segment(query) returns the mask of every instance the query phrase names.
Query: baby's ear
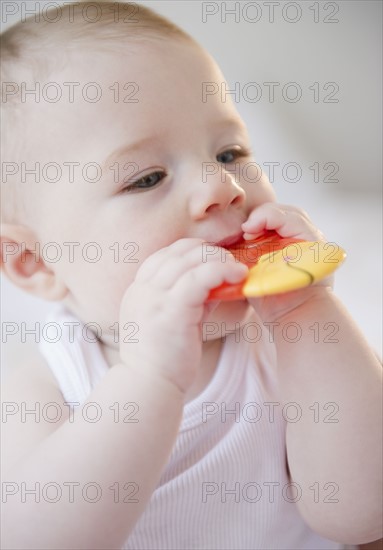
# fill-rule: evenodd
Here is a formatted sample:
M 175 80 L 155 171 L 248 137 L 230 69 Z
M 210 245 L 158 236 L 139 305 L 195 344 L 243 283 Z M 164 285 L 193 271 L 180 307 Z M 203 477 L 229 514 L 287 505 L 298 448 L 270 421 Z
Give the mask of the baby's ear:
M 0 229 L 1 250 L 0 257 L 0 266 L 2 270 L 11 282 L 23 290 L 46 300 L 57 301 L 63 299 L 69 290 L 66 287 L 56 274 L 45 263 L 41 255 L 40 246 L 37 237 L 31 229 L 25 226 L 16 224 L 1 224 Z

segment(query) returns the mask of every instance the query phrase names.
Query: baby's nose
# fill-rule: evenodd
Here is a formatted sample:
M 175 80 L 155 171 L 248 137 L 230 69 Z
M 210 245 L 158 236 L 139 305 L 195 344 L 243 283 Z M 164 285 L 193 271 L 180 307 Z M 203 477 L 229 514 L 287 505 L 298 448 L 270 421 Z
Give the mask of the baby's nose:
M 209 163 L 210 167 L 208 172 L 204 172 L 200 181 L 193 180 L 190 198 L 190 203 L 189 205 L 191 217 L 196 220 L 204 218 L 216 210 L 223 210 L 234 207 L 234 208 L 242 206 L 246 197 L 245 190 L 235 181 L 235 176 L 227 171 L 221 164 L 215 163 Z

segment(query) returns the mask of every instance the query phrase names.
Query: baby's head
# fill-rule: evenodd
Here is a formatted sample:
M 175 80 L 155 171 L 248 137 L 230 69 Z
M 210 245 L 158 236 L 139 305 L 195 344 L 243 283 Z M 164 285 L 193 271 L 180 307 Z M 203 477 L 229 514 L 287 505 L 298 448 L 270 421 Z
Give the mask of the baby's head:
M 195 236 L 215 243 L 237 232 L 251 210 L 264 202 L 274 200 L 273 190 L 251 156 L 249 138 L 244 124 L 229 97 L 221 93 L 225 88 L 224 78 L 212 58 L 188 35 L 168 21 L 141 5 L 105 1 L 79 3 L 48 11 L 36 22 L 34 17 L 18 24 L 4 33 L 2 42 L 3 122 L 6 138 L 3 144 L 2 211 L 2 267 L 10 279 L 21 288 L 49 300 L 64 300 L 68 307 L 85 322 L 96 322 L 106 331 L 117 320 L 121 299 L 144 259 L 157 250 L 181 238 Z

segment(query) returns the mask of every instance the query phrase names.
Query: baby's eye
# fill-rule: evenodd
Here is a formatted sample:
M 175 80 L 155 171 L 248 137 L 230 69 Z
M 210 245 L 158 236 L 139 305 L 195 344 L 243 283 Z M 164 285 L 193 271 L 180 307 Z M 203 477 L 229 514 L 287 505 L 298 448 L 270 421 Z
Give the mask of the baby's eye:
M 142 177 L 129 185 L 122 191 L 127 192 L 132 192 L 136 190 L 143 190 L 155 187 L 166 175 L 165 172 L 157 171 Z
M 250 151 L 246 149 L 230 149 L 224 152 L 217 155 L 217 161 L 226 164 L 233 162 L 238 158 L 250 155 Z

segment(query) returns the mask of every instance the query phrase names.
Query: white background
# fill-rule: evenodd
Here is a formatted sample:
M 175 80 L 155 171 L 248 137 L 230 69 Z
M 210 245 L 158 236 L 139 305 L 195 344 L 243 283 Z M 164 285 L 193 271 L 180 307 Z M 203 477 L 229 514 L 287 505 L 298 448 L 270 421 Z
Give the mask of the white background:
M 279 201 L 298 205 L 305 208 L 330 241 L 340 244 L 348 253 L 347 261 L 337 273 L 335 290 L 358 323 L 369 342 L 377 352 L 381 354 L 381 151 L 382 147 L 381 78 L 382 3 L 378 1 L 298 2 L 281 2 L 275 6 L 274 21 L 271 21 L 270 9 L 265 2 L 235 2 L 165 1 L 141 2 L 168 17 L 197 39 L 217 60 L 231 88 L 239 84 L 241 92 L 247 83 L 258 83 L 263 95 L 256 103 L 250 101 L 255 88 L 249 89 L 248 97 L 240 95 L 237 107 L 249 127 L 257 162 L 267 170 L 266 162 L 279 162 L 274 181 Z M 25 321 L 29 327 L 42 320 L 51 306 L 16 289 L 2 277 L 2 321 Z M 19 12 L 6 21 L 3 3 L 3 29 L 20 18 L 23 6 L 33 11 L 35 5 L 58 4 L 54 2 L 13 2 Z M 6 363 L 19 362 L 17 338 L 10 338 L 3 351 Z M 285 85 L 294 81 L 303 94 L 298 102 L 288 101 L 281 92 Z M 288 163 L 298 163 L 302 171 L 302 178 L 294 183 L 290 181 L 295 175 L 292 168 L 284 179 L 281 168 Z M 335 182 L 323 182 L 324 177 L 330 173 L 322 168 L 329 161 L 340 166 Z M 278 82 L 274 101 L 269 101 L 269 89 L 264 82 Z M 314 172 L 308 168 L 316 162 L 322 167 L 319 182 L 314 182 Z M 309 89 L 316 81 L 319 87 L 319 102 L 314 102 L 314 91 Z M 334 82 L 339 90 L 332 98 L 328 95 L 334 88 L 328 82 Z M 21 352 L 23 357 L 33 341 L 31 336 Z M 237 9 L 237 15 L 224 12 L 225 4 L 228 10 Z M 293 98 L 294 86 L 284 90 Z M 203 18 L 203 10 L 216 13 Z M 339 100 L 335 103 L 324 102 L 325 98 Z

